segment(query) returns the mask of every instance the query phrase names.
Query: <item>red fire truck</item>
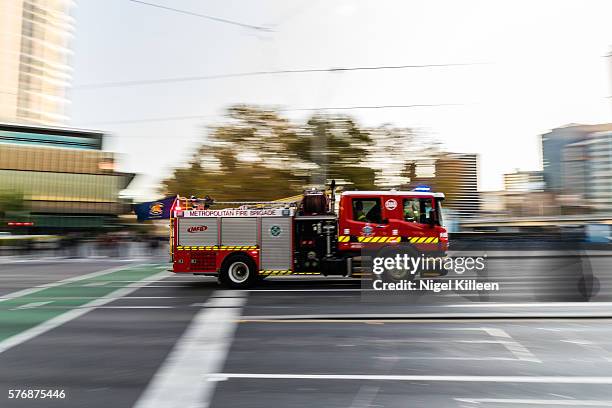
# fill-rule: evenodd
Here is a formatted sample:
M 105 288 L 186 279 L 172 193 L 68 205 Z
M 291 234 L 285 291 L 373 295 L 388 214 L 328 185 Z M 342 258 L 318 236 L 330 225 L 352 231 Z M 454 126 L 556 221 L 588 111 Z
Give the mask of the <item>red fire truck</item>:
M 305 275 L 323 275 L 360 276 L 363 255 L 366 250 L 383 250 L 401 246 L 406 251 L 433 256 L 443 256 L 448 247 L 448 234 L 442 223 L 441 204 L 445 195 L 421 188 L 414 191 L 347 191 L 340 194 L 338 207 L 333 186 L 330 193 L 316 190 L 306 190 L 299 200 L 288 202 L 239 202 L 213 203 L 212 199 L 178 198 L 174 205 L 171 221 L 171 253 L 174 272 L 217 276 L 221 283 L 232 288 L 247 288 L 266 276 Z M 211 209 L 219 204 L 240 206 L 231 208 Z

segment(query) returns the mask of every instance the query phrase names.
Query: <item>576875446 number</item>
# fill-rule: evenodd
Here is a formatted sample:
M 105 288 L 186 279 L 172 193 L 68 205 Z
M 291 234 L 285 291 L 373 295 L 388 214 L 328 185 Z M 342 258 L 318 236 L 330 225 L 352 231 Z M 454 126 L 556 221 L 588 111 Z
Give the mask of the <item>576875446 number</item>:
M 67 396 L 64 390 L 56 389 L 8 389 L 8 399 L 63 399 Z

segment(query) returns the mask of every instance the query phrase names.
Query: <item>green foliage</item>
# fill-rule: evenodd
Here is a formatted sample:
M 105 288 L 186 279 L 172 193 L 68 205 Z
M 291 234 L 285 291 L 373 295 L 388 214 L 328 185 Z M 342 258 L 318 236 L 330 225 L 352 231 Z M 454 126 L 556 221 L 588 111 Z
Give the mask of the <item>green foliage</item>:
M 176 169 L 171 177 L 163 182 L 162 189 L 165 194 L 195 195 L 200 196 L 210 195 L 219 201 L 228 200 L 271 200 L 300 193 L 306 185 L 323 186 L 328 180 L 333 178 L 359 189 L 373 188 L 376 171 L 364 164 L 372 141 L 368 132 L 361 129 L 350 117 L 315 115 L 303 126 L 298 126 L 279 116 L 277 112 L 249 106 L 240 105 L 229 108 L 227 115 L 231 122 L 216 126 L 211 129 L 208 137 L 192 158 L 188 167 Z
M 416 133 L 411 129 L 394 127 L 388 124 L 373 128 L 363 128 L 350 117 L 343 115 L 315 114 L 303 124 L 293 123 L 275 111 L 247 105 L 238 105 L 228 108 L 226 122 L 210 128 L 206 138 L 185 167 L 177 168 L 171 177 L 162 183 L 162 193 L 203 197 L 208 195 L 219 201 L 243 201 L 272 200 L 299 194 L 307 186 L 322 187 L 332 179 L 347 189 L 405 188 L 419 182 L 419 177 L 430 177 L 423 182 L 437 186 L 439 191 L 448 191 L 452 200 L 454 196 L 454 179 L 432 180 L 433 174 L 423 176 L 418 170 L 432 166 L 440 156 L 440 145 L 429 135 Z

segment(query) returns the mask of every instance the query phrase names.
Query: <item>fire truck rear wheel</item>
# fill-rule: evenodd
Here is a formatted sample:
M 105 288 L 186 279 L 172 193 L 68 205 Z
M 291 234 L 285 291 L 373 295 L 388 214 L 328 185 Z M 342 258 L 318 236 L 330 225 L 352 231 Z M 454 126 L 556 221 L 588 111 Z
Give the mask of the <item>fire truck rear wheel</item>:
M 219 280 L 225 286 L 236 289 L 248 288 L 257 282 L 257 273 L 255 264 L 249 256 L 245 254 L 236 254 L 230 255 L 224 260 L 220 271 Z

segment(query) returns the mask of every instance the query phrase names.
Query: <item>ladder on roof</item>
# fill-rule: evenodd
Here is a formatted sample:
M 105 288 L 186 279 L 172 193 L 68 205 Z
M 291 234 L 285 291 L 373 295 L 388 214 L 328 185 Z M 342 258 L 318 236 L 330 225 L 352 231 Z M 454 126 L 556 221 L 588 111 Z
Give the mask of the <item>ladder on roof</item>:
M 178 197 L 177 202 L 183 210 L 204 209 L 219 205 L 227 205 L 245 208 L 245 209 L 254 208 L 260 209 L 265 208 L 280 208 L 297 207 L 303 195 L 297 195 L 272 201 L 216 201 L 209 198 L 196 198 Z

